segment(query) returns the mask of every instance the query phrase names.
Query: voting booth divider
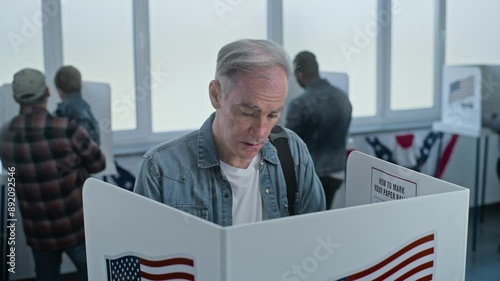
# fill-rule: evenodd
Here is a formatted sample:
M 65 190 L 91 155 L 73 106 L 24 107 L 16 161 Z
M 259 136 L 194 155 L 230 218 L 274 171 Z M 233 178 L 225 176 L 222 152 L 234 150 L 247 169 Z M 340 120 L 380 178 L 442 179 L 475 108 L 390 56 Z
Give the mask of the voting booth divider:
M 234 226 L 222 227 L 160 203 L 95 179 L 86 180 L 83 193 L 89 280 L 127 280 L 126 277 L 141 277 L 145 280 L 236 280 L 240 281 L 269 280 L 311 280 L 326 281 L 351 280 L 465 280 L 465 270 L 469 193 L 468 189 L 427 176 L 355 151 L 349 155 L 347 170 L 346 208 Z

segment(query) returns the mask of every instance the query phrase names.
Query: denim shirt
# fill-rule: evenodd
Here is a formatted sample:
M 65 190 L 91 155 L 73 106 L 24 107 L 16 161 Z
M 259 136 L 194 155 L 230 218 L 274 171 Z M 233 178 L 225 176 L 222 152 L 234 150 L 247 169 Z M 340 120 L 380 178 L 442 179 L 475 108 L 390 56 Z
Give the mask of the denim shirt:
M 83 99 L 80 92 L 74 92 L 69 94 L 62 102 L 58 104 L 55 114 L 58 117 L 62 117 L 67 118 L 75 121 L 79 125 L 83 126 L 88 132 L 92 139 L 98 144 L 100 144 L 100 131 L 99 124 L 92 113 L 91 109 L 87 102 Z
M 233 224 L 232 215 L 232 192 L 230 184 L 222 172 L 217 155 L 211 127 L 215 114 L 211 114 L 200 129 L 180 138 L 164 143 L 150 150 L 143 156 L 141 166 L 135 183 L 134 192 L 217 224 L 223 226 L 229 226 Z M 297 178 L 297 196 L 296 206 L 297 214 L 301 214 L 325 210 L 325 198 L 321 183 L 315 172 L 313 163 L 306 146 L 295 133 L 287 130 Z M 269 219 L 289 216 L 286 183 L 275 147 L 269 141 L 261 148 L 260 176 L 260 191 L 264 208 Z

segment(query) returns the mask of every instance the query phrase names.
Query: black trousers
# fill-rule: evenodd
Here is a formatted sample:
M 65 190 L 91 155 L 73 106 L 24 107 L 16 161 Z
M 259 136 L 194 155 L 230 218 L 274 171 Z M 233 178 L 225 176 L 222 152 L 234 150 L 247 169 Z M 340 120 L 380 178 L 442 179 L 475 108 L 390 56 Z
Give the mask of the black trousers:
M 320 180 L 323 186 L 324 191 L 326 200 L 326 208 L 327 210 L 331 208 L 333 203 L 334 199 L 335 192 L 339 189 L 343 181 L 335 178 L 330 177 L 326 176 L 328 177 L 319 177 Z

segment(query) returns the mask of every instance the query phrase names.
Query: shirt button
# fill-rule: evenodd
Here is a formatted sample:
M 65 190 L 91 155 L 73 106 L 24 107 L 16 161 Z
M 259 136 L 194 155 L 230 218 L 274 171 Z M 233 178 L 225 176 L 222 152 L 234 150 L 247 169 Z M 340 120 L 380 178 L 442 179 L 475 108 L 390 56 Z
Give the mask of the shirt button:
M 228 192 L 227 194 L 226 192 L 224 195 L 225 198 L 228 198 L 229 196 Z
M 265 190 L 266 194 L 269 194 L 270 190 L 271 189 L 267 189 Z

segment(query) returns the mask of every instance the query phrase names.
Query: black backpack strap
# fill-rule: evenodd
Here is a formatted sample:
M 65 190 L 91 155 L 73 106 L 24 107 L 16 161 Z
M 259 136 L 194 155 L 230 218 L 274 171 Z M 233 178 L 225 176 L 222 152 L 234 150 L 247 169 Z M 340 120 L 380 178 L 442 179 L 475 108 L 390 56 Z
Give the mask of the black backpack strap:
M 297 186 L 295 170 L 293 158 L 290 149 L 288 142 L 288 135 L 284 129 L 280 125 L 275 125 L 272 130 L 269 138 L 271 142 L 277 149 L 278 155 L 285 178 L 286 182 L 287 189 L 288 207 L 289 213 L 291 216 L 296 214 L 295 206 L 296 198 Z

